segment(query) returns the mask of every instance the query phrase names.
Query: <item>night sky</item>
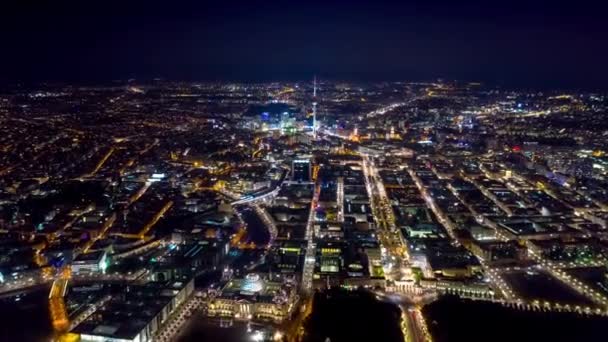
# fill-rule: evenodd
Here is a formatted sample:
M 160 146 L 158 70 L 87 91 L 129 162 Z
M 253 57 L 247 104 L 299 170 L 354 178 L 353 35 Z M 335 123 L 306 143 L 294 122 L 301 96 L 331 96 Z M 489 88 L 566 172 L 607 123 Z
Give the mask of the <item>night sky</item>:
M 139 1 L 135 0 L 107 1 L 86 0 L 74 1 L 49 0 L 43 1 L 5 0 L 0 8 L 0 81 L 46 81 L 94 82 L 122 78 L 161 78 L 191 80 L 244 80 L 251 81 L 309 79 L 314 72 L 323 77 L 358 80 L 430 80 L 438 78 L 485 81 L 491 84 L 528 87 L 608 89 L 608 6 L 599 1 L 490 1 L 349 1 L 252 0 L 248 1 Z

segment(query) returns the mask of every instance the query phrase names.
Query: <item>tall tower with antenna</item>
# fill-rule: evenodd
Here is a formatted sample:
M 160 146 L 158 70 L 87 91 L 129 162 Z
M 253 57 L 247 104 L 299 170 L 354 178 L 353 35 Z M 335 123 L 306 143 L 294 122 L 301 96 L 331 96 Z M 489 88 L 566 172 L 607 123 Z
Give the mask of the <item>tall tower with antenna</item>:
M 313 134 L 313 138 L 316 139 L 317 137 L 317 130 L 316 111 L 317 104 L 316 99 L 316 94 L 317 88 L 316 75 L 314 76 L 313 87 Z

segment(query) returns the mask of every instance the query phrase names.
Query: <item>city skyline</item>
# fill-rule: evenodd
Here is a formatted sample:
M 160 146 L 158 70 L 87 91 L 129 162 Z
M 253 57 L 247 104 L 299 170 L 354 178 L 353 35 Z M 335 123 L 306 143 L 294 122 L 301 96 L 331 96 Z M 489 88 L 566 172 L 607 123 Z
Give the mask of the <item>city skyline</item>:
M 0 3 L 0 322 L 0 341 L 39 342 L 323 342 L 604 341 L 608 319 L 608 26 L 604 24 L 607 6 L 584 0 L 567 3 L 544 1 L 328 1 L 31 1 Z
M 14 88 L 0 93 L 0 237 L 0 314 L 7 316 L 6 334 L 19 341 L 198 341 L 263 341 L 322 342 L 326 340 L 441 341 L 486 340 L 489 334 L 472 323 L 481 320 L 493 330 L 500 329 L 506 316 L 514 328 L 507 339 L 537 340 L 536 335 L 514 336 L 527 326 L 546 327 L 534 330 L 557 340 L 566 335 L 597 339 L 608 315 L 608 148 L 605 141 L 608 96 L 591 92 L 534 92 L 502 89 L 464 82 L 339 82 L 311 77 L 300 82 L 262 83 L 135 81 L 93 86 L 53 85 Z M 461 322 L 463 309 L 471 315 L 473 321 Z

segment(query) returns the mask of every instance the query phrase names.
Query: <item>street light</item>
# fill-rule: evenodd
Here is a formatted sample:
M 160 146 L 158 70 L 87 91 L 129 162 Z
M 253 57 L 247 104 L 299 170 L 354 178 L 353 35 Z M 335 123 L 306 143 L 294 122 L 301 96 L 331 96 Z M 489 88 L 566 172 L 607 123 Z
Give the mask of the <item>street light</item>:
M 251 336 L 251 338 L 253 341 L 260 342 L 264 340 L 264 333 L 261 331 L 255 331 Z

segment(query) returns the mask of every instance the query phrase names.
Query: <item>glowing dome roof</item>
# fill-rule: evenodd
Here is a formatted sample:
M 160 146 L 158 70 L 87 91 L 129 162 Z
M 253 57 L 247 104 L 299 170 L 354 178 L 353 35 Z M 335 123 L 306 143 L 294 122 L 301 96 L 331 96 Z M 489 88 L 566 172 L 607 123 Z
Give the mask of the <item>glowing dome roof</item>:
M 259 275 L 254 273 L 251 273 L 246 275 L 242 284 L 241 291 L 246 292 L 250 292 L 255 293 L 260 292 L 263 288 L 263 283 Z

